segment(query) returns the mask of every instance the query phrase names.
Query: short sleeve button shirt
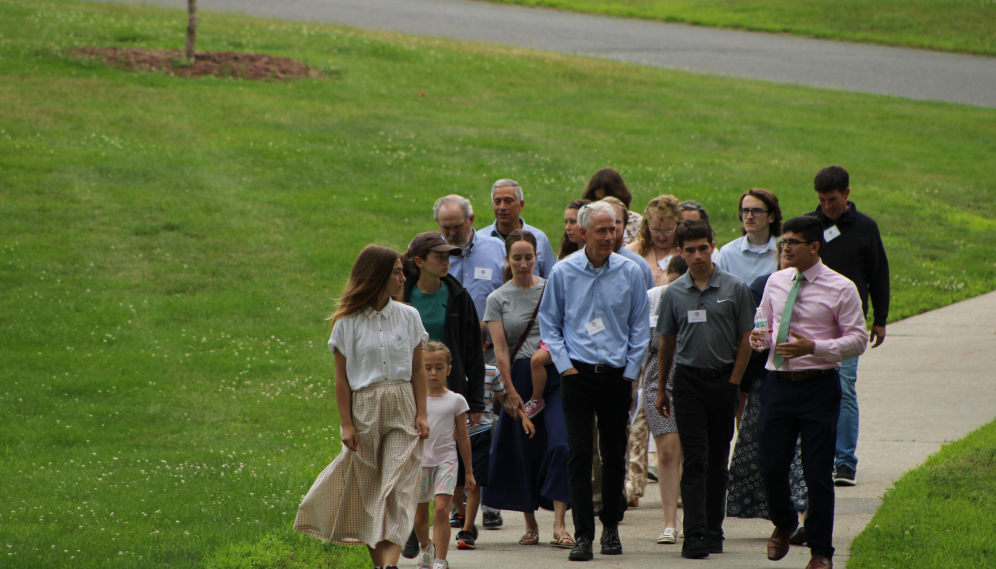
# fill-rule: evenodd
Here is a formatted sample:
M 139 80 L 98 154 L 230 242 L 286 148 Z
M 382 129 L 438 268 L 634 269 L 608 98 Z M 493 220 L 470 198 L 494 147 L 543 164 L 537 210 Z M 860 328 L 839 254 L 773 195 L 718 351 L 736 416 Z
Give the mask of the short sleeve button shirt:
M 383 310 L 379 312 L 368 307 L 363 310 L 340 319 L 334 326 L 328 348 L 333 351 L 337 348 L 347 361 L 347 377 L 351 391 L 356 391 L 377 382 L 400 380 L 411 381 L 413 352 L 416 346 L 428 338 L 418 313 L 413 307 L 390 300 Z

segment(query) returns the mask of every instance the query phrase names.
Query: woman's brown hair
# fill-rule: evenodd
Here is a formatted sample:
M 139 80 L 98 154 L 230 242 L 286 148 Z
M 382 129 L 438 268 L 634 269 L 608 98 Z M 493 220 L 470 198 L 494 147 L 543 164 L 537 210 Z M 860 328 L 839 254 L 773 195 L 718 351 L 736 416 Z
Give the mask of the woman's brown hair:
M 565 230 L 560 243 L 560 249 L 557 258 L 562 259 L 570 255 L 579 250 L 578 245 L 569 239 Z M 565 209 L 580 210 L 581 207 L 592 202 L 586 199 L 573 200 Z
M 653 244 L 649 228 L 649 221 L 652 215 L 660 220 L 669 219 L 675 220 L 679 227 L 683 222 L 683 218 L 681 206 L 677 199 L 672 195 L 661 195 L 651 200 L 644 211 L 640 226 L 635 240 L 638 244 L 639 252 L 641 256 L 645 256 L 649 251 Z
M 337 307 L 334 313 L 328 319 L 333 327 L 338 320 L 342 318 L 358 312 L 375 303 L 383 292 L 393 272 L 396 261 L 401 257 L 398 252 L 390 248 L 374 245 L 369 245 L 361 251 L 353 265 L 348 281 L 341 297 L 337 302 Z
M 595 202 L 599 199 L 596 195 L 596 190 L 604 190 L 604 197 L 611 196 L 615 197 L 622 201 L 626 206 L 628 210 L 632 199 L 632 195 L 620 174 L 616 171 L 610 168 L 603 168 L 597 172 L 590 180 L 581 197 Z
M 519 241 L 525 241 L 531 244 L 533 248 L 534 255 L 536 255 L 537 245 L 535 237 L 531 232 L 518 229 L 511 232 L 505 239 L 506 258 L 510 260 L 511 254 L 511 248 L 513 244 Z M 512 279 L 512 269 L 507 261 L 503 272 L 504 280 L 506 283 Z

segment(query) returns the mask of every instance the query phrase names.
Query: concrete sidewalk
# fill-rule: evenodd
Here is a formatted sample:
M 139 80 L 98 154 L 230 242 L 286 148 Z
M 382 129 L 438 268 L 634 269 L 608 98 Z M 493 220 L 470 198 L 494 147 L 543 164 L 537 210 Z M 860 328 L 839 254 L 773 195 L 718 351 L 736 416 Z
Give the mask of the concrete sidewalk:
M 886 490 L 903 474 L 918 465 L 945 442 L 956 440 L 996 418 L 996 386 L 989 358 L 996 343 L 996 292 L 889 325 L 886 343 L 862 356 L 859 369 L 858 389 L 861 414 L 857 487 L 837 489 L 835 529 L 836 567 L 845 566 L 851 542 L 870 520 Z M 598 555 L 586 565 L 567 561 L 567 551 L 544 545 L 552 538 L 552 512 L 538 513 L 542 546 L 520 546 L 516 542 L 525 530 L 521 514 L 504 512 L 505 526 L 499 531 L 481 531 L 477 551 L 451 551 L 449 558 L 452 569 L 531 567 L 546 569 L 578 566 L 647 568 L 666 564 L 670 567 L 751 568 L 804 568 L 809 559 L 809 549 L 794 546 L 786 558 L 775 563 L 766 559 L 765 546 L 772 527 L 766 520 L 727 519 L 725 553 L 712 555 L 706 560 L 687 560 L 680 557 L 680 544 L 665 547 L 654 542 L 663 527 L 657 484 L 649 484 L 639 508 L 628 511 L 620 528 L 625 555 L 612 557 Z M 414 567 L 414 561 L 402 560 L 401 569 Z

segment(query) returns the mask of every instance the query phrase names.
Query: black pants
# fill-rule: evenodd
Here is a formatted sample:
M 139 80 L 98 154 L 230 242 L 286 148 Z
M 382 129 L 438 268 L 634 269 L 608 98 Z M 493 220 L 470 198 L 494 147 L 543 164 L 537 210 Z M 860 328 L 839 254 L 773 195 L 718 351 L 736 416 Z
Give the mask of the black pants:
M 772 521 L 775 526 L 786 529 L 795 528 L 798 522 L 797 514 L 790 498 L 789 471 L 793 458 L 796 438 L 801 436 L 802 465 L 809 496 L 809 510 L 805 522 L 806 539 L 812 554 L 832 558 L 834 551 L 832 540 L 835 498 L 832 476 L 836 445 L 836 433 L 840 410 L 841 392 L 839 376 L 835 370 L 815 378 L 797 381 L 768 375 L 761 388 L 761 404 L 757 426 L 759 467 Z
M 728 466 L 731 440 L 734 432 L 736 411 L 739 403 L 739 386 L 729 383 L 729 374 L 714 378 L 696 377 L 688 367 L 678 365 L 675 370 L 673 391 L 675 419 L 683 455 L 683 469 L 680 484 L 684 513 L 684 531 L 686 538 L 705 537 L 707 531 L 722 533 L 722 525 L 726 512 L 726 497 L 729 480 Z
M 579 369 L 578 374 L 563 377 L 561 381 L 562 406 L 567 427 L 569 451 L 568 470 L 569 493 L 576 540 L 584 536 L 594 541 L 595 531 L 592 484 L 593 444 L 593 421 L 597 415 L 602 474 L 601 489 L 603 501 L 599 516 L 604 527 L 617 525 L 622 501 L 627 464 L 625 459 L 628 441 L 628 414 L 632 398 L 632 382 L 622 378 L 623 369 L 599 374 Z

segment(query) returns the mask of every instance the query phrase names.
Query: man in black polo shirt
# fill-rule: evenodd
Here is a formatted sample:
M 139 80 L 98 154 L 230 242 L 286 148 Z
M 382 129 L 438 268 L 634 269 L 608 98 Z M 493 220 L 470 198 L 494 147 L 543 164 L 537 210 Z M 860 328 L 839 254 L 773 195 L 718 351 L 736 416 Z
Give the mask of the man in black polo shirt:
M 684 458 L 680 487 L 684 506 L 684 542 L 681 554 L 687 558 L 702 558 L 722 551 L 723 532 L 722 525 L 725 516 L 729 453 L 739 396 L 739 384 L 751 353 L 749 341 L 756 306 L 747 286 L 742 280 L 716 267 L 711 259 L 715 247 L 712 230 L 708 223 L 700 220 L 690 220 L 676 230 L 676 241 L 689 271 L 666 288 L 663 294 L 656 329 L 662 335 L 659 352 L 658 412 L 670 417 L 670 399 L 664 387 L 673 361 L 677 363 L 674 378 L 675 417 Z
M 876 221 L 858 211 L 854 203 L 848 200 L 850 192 L 848 172 L 842 166 L 827 166 L 816 175 L 814 184 L 821 206 L 806 215 L 817 217 L 822 223 L 825 244 L 820 249 L 820 260 L 828 267 L 854 282 L 861 299 L 863 312 L 867 320 L 870 295 L 875 310 L 870 336 L 873 348 L 878 347 L 885 340 L 890 290 L 888 261 Z M 840 377 L 842 396 L 835 455 L 834 484 L 838 486 L 854 486 L 856 482 L 856 449 L 859 427 L 859 412 L 856 391 L 858 356 L 840 363 Z

